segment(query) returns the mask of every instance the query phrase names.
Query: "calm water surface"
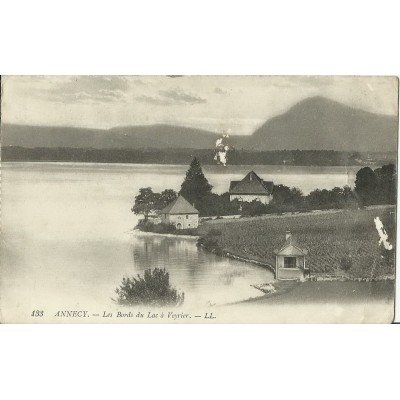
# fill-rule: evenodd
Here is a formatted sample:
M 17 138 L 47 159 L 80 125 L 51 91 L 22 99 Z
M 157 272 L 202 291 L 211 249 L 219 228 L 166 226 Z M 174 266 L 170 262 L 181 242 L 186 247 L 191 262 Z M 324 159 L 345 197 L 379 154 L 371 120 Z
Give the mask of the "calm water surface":
M 188 166 L 115 164 L 58 163 L 2 163 L 2 263 L 1 295 L 4 309 L 32 307 L 51 302 L 56 306 L 86 307 L 90 304 L 110 304 L 116 287 L 123 276 L 139 273 L 150 267 L 164 267 L 168 269 L 172 284 L 185 292 L 186 303 L 209 304 L 221 304 L 260 295 L 258 291 L 249 285 L 270 281 L 273 277 L 271 273 L 259 267 L 217 257 L 197 248 L 193 239 L 175 238 L 135 233 L 131 230 L 138 220 L 130 210 L 139 188 L 150 186 L 157 192 L 167 187 L 178 190 Z M 352 186 L 357 168 L 334 167 L 322 168 L 263 166 L 230 166 L 226 168 L 214 166 L 205 166 L 204 171 L 215 191 L 221 193 L 227 191 L 230 180 L 239 180 L 251 169 L 255 170 L 262 178 L 287 185 L 298 186 L 305 194 L 316 188 L 330 188 L 347 184 Z

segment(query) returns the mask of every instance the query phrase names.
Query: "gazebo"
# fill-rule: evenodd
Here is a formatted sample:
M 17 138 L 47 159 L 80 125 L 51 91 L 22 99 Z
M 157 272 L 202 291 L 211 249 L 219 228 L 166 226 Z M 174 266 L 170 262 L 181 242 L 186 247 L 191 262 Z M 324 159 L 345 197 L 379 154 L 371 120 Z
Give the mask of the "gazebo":
M 309 252 L 307 250 L 299 246 L 295 237 L 291 234 L 290 230 L 286 230 L 286 240 L 282 248 L 274 251 L 276 259 L 276 279 L 283 280 L 295 280 L 302 279 L 305 275 L 309 274 L 309 270 L 306 266 L 306 256 Z

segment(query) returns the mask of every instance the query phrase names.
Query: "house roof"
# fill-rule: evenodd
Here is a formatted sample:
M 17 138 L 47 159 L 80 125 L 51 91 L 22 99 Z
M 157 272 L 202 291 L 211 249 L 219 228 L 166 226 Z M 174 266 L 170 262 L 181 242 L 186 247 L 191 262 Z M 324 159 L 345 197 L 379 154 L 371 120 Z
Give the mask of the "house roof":
M 168 205 L 163 209 L 161 210 L 161 214 L 199 214 L 199 211 L 190 204 L 183 196 L 179 195 L 177 199 L 176 199 Z
M 299 256 L 303 256 L 308 254 L 308 251 L 305 249 L 300 247 L 297 242 L 296 238 L 292 235 L 291 234 L 285 242 L 282 248 L 278 250 L 274 250 L 275 255 L 286 255 Z
M 254 171 L 250 171 L 241 181 L 231 181 L 229 191 L 230 194 L 246 194 L 269 195 L 273 192 L 273 181 L 263 181 Z

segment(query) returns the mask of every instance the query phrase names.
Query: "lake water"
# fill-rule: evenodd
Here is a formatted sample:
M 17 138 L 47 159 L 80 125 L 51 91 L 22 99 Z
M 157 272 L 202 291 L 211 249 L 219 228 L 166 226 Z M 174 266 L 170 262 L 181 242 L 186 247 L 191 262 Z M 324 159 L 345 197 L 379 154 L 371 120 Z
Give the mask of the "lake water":
M 124 275 L 132 275 L 153 267 L 166 267 L 170 273 L 170 279 L 173 285 L 185 292 L 186 302 L 206 305 L 232 302 L 262 294 L 249 285 L 270 281 L 273 277 L 271 273 L 260 267 L 218 257 L 197 248 L 194 239 L 166 237 L 131 232 L 138 219 L 130 210 L 139 188 L 150 186 L 157 192 L 167 188 L 179 189 L 188 166 L 112 164 L 58 163 L 2 163 L 1 180 L 2 212 L 1 301 L 4 314 L 8 310 L 23 314 L 33 307 L 38 307 L 51 301 L 54 307 L 87 307 L 91 304 L 111 304 L 115 289 Z M 238 180 L 253 168 L 263 179 L 292 186 L 297 186 L 306 193 L 315 188 L 330 188 L 354 183 L 356 168 L 333 167 L 321 168 L 262 166 L 229 166 L 225 168 L 216 166 L 204 166 L 204 173 L 219 194 L 228 190 L 230 180 Z

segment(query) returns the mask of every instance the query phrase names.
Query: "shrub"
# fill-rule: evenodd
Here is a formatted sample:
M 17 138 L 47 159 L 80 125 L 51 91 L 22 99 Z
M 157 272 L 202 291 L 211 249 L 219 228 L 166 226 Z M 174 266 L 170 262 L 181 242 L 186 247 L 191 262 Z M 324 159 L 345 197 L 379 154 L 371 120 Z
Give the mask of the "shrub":
M 143 219 L 142 219 L 138 221 L 137 228 L 142 231 L 147 232 L 152 232 L 154 229 L 154 223 L 150 221 Z
M 349 271 L 353 263 L 352 261 L 352 257 L 348 255 L 347 256 L 343 256 L 340 261 L 340 268 L 344 271 Z
M 167 224 L 163 223 L 155 224 L 153 222 L 142 219 L 138 221 L 137 228 L 140 230 L 145 232 L 164 233 L 175 233 L 176 229 L 176 227 L 172 224 Z
M 242 215 L 247 216 L 258 216 L 264 214 L 266 210 L 266 206 L 260 202 L 255 200 L 251 202 L 244 202 L 242 205 Z
M 123 277 L 120 287 L 116 289 L 117 299 L 112 299 L 120 305 L 138 305 L 143 304 L 157 306 L 178 306 L 184 303 L 184 293 L 179 293 L 175 288 L 171 287 L 169 280 L 169 274 L 165 269 L 155 268 L 153 270 L 149 269 L 144 272 L 144 277 L 142 278 L 138 273 L 137 278 L 133 277 L 131 278 L 127 277 Z
M 153 232 L 158 233 L 175 233 L 176 229 L 176 228 L 173 224 L 169 224 L 162 223 L 154 225 L 154 229 Z
M 190 229 L 185 229 L 177 230 L 173 233 L 176 235 L 194 236 L 195 236 L 199 235 L 197 229 L 193 228 L 188 228 Z

